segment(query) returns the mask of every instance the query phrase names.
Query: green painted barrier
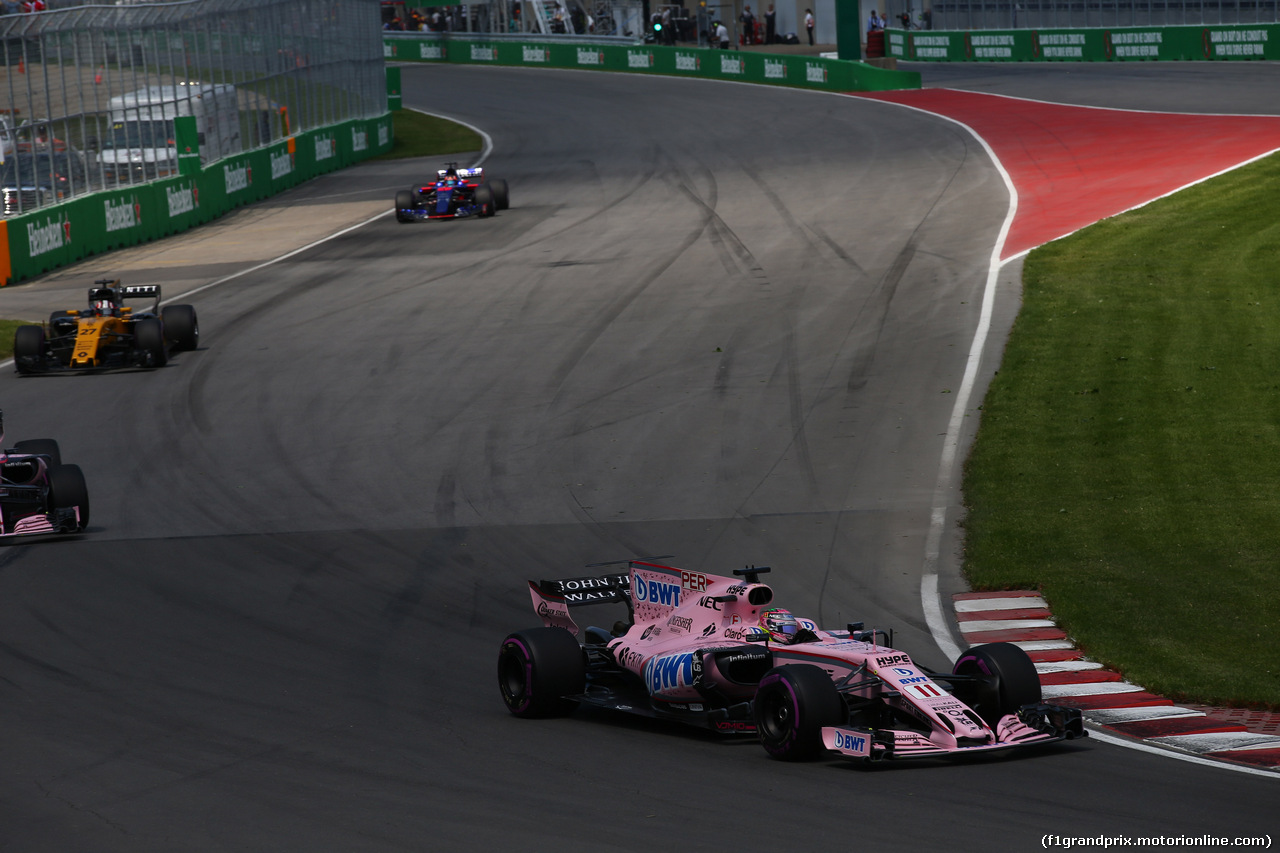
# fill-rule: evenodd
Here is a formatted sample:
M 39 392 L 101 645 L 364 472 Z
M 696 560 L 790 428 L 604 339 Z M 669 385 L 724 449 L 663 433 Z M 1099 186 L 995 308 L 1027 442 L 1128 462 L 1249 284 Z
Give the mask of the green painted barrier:
M 802 56 L 677 47 L 516 41 L 427 37 L 384 38 L 384 57 L 394 60 L 583 69 L 682 76 L 788 86 L 839 92 L 921 88 L 920 73 L 883 69 L 857 61 Z
M 182 176 L 89 195 L 0 222 L 0 284 L 26 279 L 99 253 L 164 237 L 210 221 L 237 207 L 266 198 L 316 176 L 391 150 L 393 138 L 390 114 L 375 119 L 353 120 L 296 136 L 264 148 L 228 157 Z
M 891 30 L 886 32 L 886 55 L 904 60 L 951 62 L 1121 61 L 1280 60 L 1280 24 L 1220 26 L 1181 26 L 1171 27 L 973 31 L 907 31 Z

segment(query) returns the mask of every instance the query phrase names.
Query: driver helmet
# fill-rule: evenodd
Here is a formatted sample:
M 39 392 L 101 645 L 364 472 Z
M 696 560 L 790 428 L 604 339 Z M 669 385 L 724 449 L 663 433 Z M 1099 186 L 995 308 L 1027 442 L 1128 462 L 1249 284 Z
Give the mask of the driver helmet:
M 115 293 L 109 288 L 101 288 L 94 292 L 91 299 L 93 310 L 96 315 L 110 315 L 115 313 Z
M 784 644 L 791 644 L 798 639 L 801 627 L 796 618 L 791 612 L 783 608 L 771 608 L 763 611 L 760 618 L 760 626 L 768 632 L 772 640 Z

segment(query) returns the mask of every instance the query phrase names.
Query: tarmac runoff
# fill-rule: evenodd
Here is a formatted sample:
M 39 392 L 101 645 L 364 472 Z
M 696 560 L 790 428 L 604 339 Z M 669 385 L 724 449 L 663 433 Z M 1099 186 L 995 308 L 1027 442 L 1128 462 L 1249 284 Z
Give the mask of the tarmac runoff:
M 1054 620 L 1043 597 L 1033 591 L 1005 591 L 954 594 L 953 605 L 962 638 L 970 646 L 993 642 L 1009 642 L 1026 650 L 1039 674 L 1044 702 L 1079 708 L 1092 726 L 1155 747 L 1219 762 L 1268 770 L 1280 776 L 1280 714 L 1232 708 L 1177 704 L 1123 679 L 1122 675 L 1086 658 Z

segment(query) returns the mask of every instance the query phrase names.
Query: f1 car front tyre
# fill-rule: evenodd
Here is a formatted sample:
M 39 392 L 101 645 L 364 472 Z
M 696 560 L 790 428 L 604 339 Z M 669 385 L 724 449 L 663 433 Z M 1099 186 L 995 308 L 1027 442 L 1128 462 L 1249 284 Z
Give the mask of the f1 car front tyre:
M 480 207 L 479 216 L 484 217 L 494 216 L 496 209 L 495 195 L 490 185 L 487 183 L 476 188 L 474 196 L 475 204 Z
M 49 470 L 49 482 L 52 505 L 58 509 L 78 508 L 79 529 L 83 530 L 87 526 L 89 519 L 89 501 L 87 488 L 83 474 L 78 465 L 68 464 L 54 467 Z
M 543 627 L 513 633 L 503 642 L 498 661 L 498 680 L 503 699 L 510 712 L 519 717 L 542 717 L 567 715 L 578 705 L 577 701 L 566 697 L 579 695 L 585 690 L 585 662 L 582 649 L 575 636 L 563 628 Z
M 754 702 L 754 715 L 758 735 L 765 750 L 774 758 L 786 761 L 800 761 L 812 759 L 823 751 L 821 728 L 846 723 L 846 706 L 829 675 L 819 667 L 807 664 L 779 666 L 771 670 L 761 679 Z
M 61 459 L 60 448 L 57 441 L 53 439 L 31 439 L 17 442 L 14 446 L 14 450 L 18 453 L 37 455 L 44 455 L 50 458 L 49 467 L 55 467 L 61 465 Z
M 134 325 L 134 344 L 136 353 L 140 356 L 139 363 L 145 366 L 157 368 L 165 366 L 167 362 L 167 349 L 165 343 L 162 323 L 156 319 L 145 319 L 137 321 Z
M 489 182 L 493 195 L 497 210 L 505 210 L 509 208 L 509 197 L 508 184 L 505 179 L 496 179 Z
M 413 222 L 412 217 L 406 216 L 401 212 L 404 210 L 414 208 L 414 193 L 410 190 L 401 190 L 396 193 L 395 200 L 396 220 L 402 223 Z
M 956 662 L 953 669 L 954 674 L 980 677 L 975 684 L 956 684 L 956 695 L 973 709 L 988 725 L 993 726 L 1005 715 L 1015 712 L 1023 705 L 1041 702 L 1041 683 L 1033 662 L 1023 649 L 1011 643 L 991 643 L 974 647 L 963 653 Z
M 44 329 L 37 325 L 20 326 L 15 330 L 14 345 L 14 358 L 16 371 L 21 374 L 29 374 L 39 372 L 37 365 L 43 364 L 46 357 L 46 339 Z
M 174 305 L 162 308 L 161 316 L 163 325 L 164 335 L 174 350 L 185 351 L 195 350 L 198 345 L 199 331 L 197 317 L 194 305 Z

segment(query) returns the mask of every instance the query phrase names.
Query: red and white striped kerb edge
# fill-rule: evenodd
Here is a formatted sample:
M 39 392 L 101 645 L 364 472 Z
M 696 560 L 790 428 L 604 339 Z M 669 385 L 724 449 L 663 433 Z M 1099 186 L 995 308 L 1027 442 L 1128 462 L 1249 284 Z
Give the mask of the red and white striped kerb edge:
M 1124 680 L 1121 675 L 1085 658 L 1068 636 L 1056 625 L 1044 599 L 1032 590 L 957 594 L 953 598 L 959 627 L 967 646 L 991 642 L 1010 642 L 1026 650 L 1039 672 L 1044 702 L 1080 708 L 1087 721 L 1116 733 L 1203 757 L 1280 771 L 1280 715 L 1239 709 L 1180 706 Z

